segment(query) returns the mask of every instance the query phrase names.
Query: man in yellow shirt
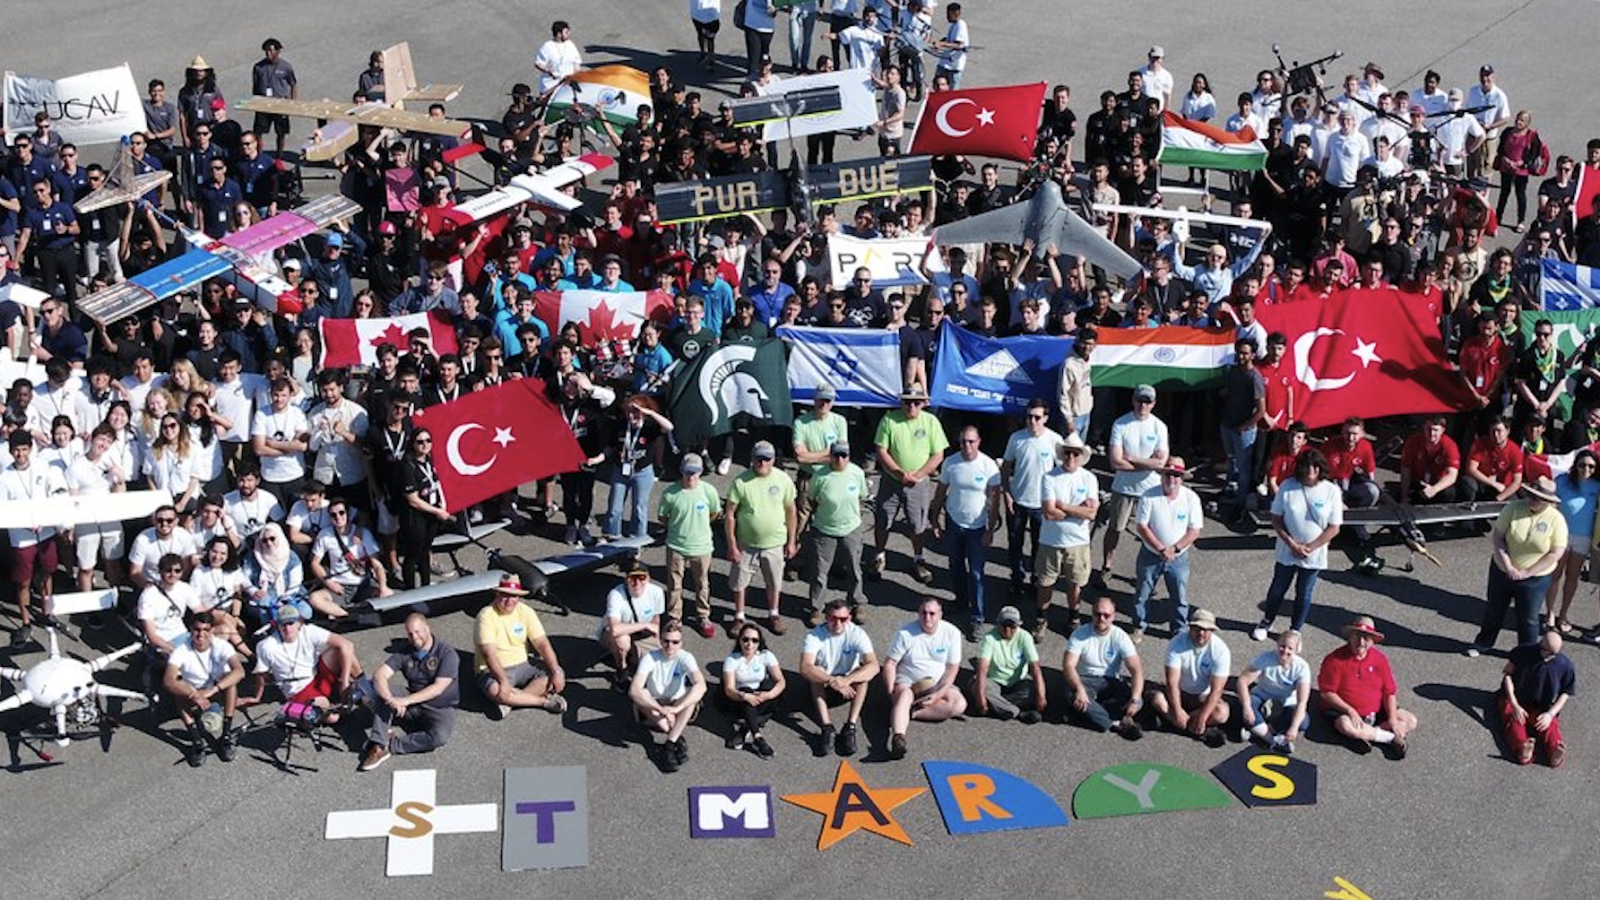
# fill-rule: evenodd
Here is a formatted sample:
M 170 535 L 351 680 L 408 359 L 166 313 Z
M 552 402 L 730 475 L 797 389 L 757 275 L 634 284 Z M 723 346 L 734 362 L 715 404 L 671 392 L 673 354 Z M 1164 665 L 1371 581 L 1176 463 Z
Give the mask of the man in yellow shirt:
M 496 707 L 498 718 L 503 718 L 512 708 L 539 707 L 559 715 L 566 711 L 567 703 L 561 693 L 565 685 L 565 676 L 537 614 L 520 600 L 528 595 L 516 575 L 507 575 L 494 590 L 494 600 L 477 615 L 475 641 L 477 648 L 475 669 L 480 690 Z M 529 646 L 538 652 L 538 661 L 530 657 Z
M 1533 644 L 1539 640 L 1542 603 L 1552 575 L 1567 550 L 1568 534 L 1565 519 L 1561 512 L 1554 482 L 1547 475 L 1522 485 L 1520 498 L 1509 503 L 1496 520 L 1492 531 L 1493 553 L 1488 573 L 1485 613 L 1478 634 L 1465 654 L 1473 658 L 1494 645 L 1508 607 L 1515 602 L 1519 645 Z
M 941 424 L 933 414 L 926 412 L 927 394 L 921 384 L 912 384 L 901 394 L 901 410 L 889 412 L 880 422 L 875 438 L 880 475 L 875 507 L 874 556 L 867 569 L 868 578 L 880 578 L 886 566 L 885 548 L 889 532 L 896 519 L 903 514 L 911 531 L 910 538 L 914 556 L 914 577 L 923 584 L 931 584 L 933 575 L 923 558 L 924 539 L 930 524 L 929 511 L 935 487 L 935 476 L 940 470 L 949 443 Z

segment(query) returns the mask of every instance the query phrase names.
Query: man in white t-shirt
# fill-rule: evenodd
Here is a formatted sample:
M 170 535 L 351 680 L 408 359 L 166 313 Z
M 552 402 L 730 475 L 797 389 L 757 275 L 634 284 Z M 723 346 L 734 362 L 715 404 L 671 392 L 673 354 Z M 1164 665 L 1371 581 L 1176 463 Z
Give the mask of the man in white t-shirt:
M 948 26 L 944 37 L 934 43 L 935 49 L 941 51 L 940 62 L 935 71 L 934 79 L 943 74 L 949 81 L 952 89 L 959 89 L 961 80 L 967 61 L 967 57 L 970 46 L 970 33 L 967 23 L 962 17 L 962 5 L 958 2 L 952 2 L 945 7 Z
M 1338 131 L 1329 137 L 1324 157 L 1320 163 L 1326 184 L 1342 192 L 1347 191 L 1355 185 L 1356 177 L 1361 162 L 1371 155 L 1371 146 L 1366 136 L 1357 130 L 1356 115 L 1348 109 L 1340 111 L 1338 118 Z
M 1480 121 L 1463 110 L 1464 94 L 1459 88 L 1449 90 L 1447 111 L 1453 112 L 1433 127 L 1436 145 L 1436 161 L 1450 176 L 1462 176 L 1466 171 L 1469 157 L 1488 143 L 1487 134 Z
M 1164 48 L 1157 45 L 1151 47 L 1147 54 L 1148 64 L 1139 70 L 1142 76 L 1144 96 L 1148 98 L 1154 98 L 1161 102 L 1161 110 L 1170 108 L 1174 82 L 1172 73 L 1164 67 Z
M 224 514 L 233 523 L 240 539 L 251 540 L 269 522 L 282 522 L 285 515 L 284 508 L 273 494 L 260 490 L 261 479 L 258 466 L 251 460 L 241 462 L 236 479 L 237 488 L 224 496 Z
M 1229 707 L 1223 695 L 1231 666 L 1231 653 L 1223 640 L 1215 635 L 1216 619 L 1211 610 L 1195 609 L 1190 619 L 1187 634 L 1180 634 L 1170 643 L 1166 659 L 1164 684 L 1161 688 L 1152 687 L 1148 695 L 1151 708 L 1175 730 L 1201 740 L 1209 747 L 1222 747 L 1226 741 L 1222 727 L 1229 719 Z
M 869 6 L 863 11 L 861 24 L 852 25 L 841 30 L 831 31 L 825 35 L 828 39 L 836 41 L 848 51 L 848 68 L 868 70 L 873 73 L 878 72 L 880 52 L 886 40 L 886 35 L 877 28 L 877 10 Z
M 943 620 L 941 601 L 927 596 L 918 607 L 918 618 L 895 632 L 883 668 L 884 681 L 890 692 L 891 704 L 889 757 L 897 761 L 906 755 L 906 734 L 911 720 L 938 722 L 963 714 L 968 706 L 965 696 L 954 684 L 962 659 L 962 636 L 956 628 Z
M 393 592 L 387 584 L 387 575 L 379 557 L 379 546 L 371 531 L 355 522 L 354 505 L 343 498 L 336 498 L 328 503 L 329 527 L 322 529 L 313 542 L 309 558 L 311 573 L 322 584 L 307 597 L 314 610 L 335 619 L 346 617 L 349 609 L 360 606 L 372 598 L 390 596 Z
M 824 606 L 824 622 L 810 630 L 804 639 L 799 672 L 809 687 L 813 715 L 821 729 L 814 751 L 815 757 L 825 756 L 831 746 L 840 757 L 850 757 L 857 751 L 860 718 L 871 682 L 881 670 L 870 636 L 853 622 L 850 601 L 838 597 Z M 849 703 L 846 722 L 836 735 L 829 711 L 831 707 Z
M 143 530 L 133 541 L 128 554 L 129 572 L 133 584 L 141 590 L 158 579 L 158 563 L 166 554 L 175 554 L 183 559 L 187 573 L 198 561 L 198 548 L 191 533 L 177 524 L 178 518 L 175 506 L 163 505 L 151 516 L 152 527 Z
M 158 575 L 141 593 L 137 605 L 137 615 L 143 636 L 150 647 L 164 657 L 170 657 L 177 642 L 181 641 L 186 632 L 184 617 L 189 611 L 205 609 L 194 589 L 184 579 L 186 574 L 184 560 L 175 553 L 165 553 L 157 563 Z
M 551 26 L 552 37 L 541 45 L 535 56 L 534 66 L 540 72 L 538 89 L 541 95 L 550 93 L 567 77 L 576 73 L 582 66 L 581 54 L 577 46 L 571 39 L 571 29 L 567 21 L 557 20 Z
M 1027 593 L 1032 556 L 1023 553 L 1026 541 L 1031 533 L 1034 555 L 1038 552 L 1040 531 L 1043 523 L 1042 504 L 1042 487 L 1044 479 L 1055 466 L 1062 437 L 1046 425 L 1049 415 L 1049 403 L 1041 397 L 1029 402 L 1025 415 L 1025 427 L 1010 435 L 1002 458 L 1001 475 L 1008 525 L 1007 529 L 1011 590 L 1013 598 Z
M 1302 632 L 1308 618 L 1314 588 L 1320 572 L 1327 567 L 1328 545 L 1337 535 L 1343 523 L 1343 498 L 1339 483 L 1325 477 L 1329 465 L 1320 450 L 1310 449 L 1301 452 L 1295 463 L 1295 476 L 1285 481 L 1273 499 L 1271 514 L 1276 538 L 1274 576 L 1268 591 L 1262 619 L 1251 633 L 1252 640 L 1265 640 L 1293 580 L 1296 589 L 1295 608 L 1291 628 Z
M 309 433 L 308 449 L 312 460 L 312 476 L 325 484 L 333 495 L 347 498 L 358 509 L 372 509 L 362 445 L 369 429 L 368 413 L 361 405 L 344 397 L 342 380 L 345 374 L 335 370 L 325 370 L 317 376 L 318 389 L 322 402 L 312 409 L 308 417 Z
M 259 375 L 242 375 L 242 361 L 237 351 L 227 348 L 218 357 L 218 379 L 215 383 L 211 405 L 213 422 L 219 426 L 217 436 L 227 465 L 235 470 L 243 458 L 245 446 L 249 444 L 255 394 L 262 389 L 264 378 Z
M 1503 128 L 1512 123 L 1512 112 L 1507 95 L 1494 81 L 1495 70 L 1492 65 L 1486 64 L 1480 67 L 1478 83 L 1468 90 L 1464 101 L 1469 108 L 1487 107 L 1474 115 L 1485 133 L 1485 141 L 1474 150 L 1468 160 L 1466 176 L 1470 178 L 1485 176 L 1489 168 L 1490 144 L 1495 143 Z
M 639 657 L 658 648 L 656 639 L 666 605 L 665 592 L 651 580 L 648 566 L 636 560 L 626 572 L 622 583 L 613 588 L 606 596 L 605 613 L 596 637 L 611 657 L 616 668 L 615 685 L 619 690 L 627 690 L 632 666 Z
M 52 577 L 58 563 L 54 527 L 7 529 L 12 554 L 9 563 L 11 580 L 16 589 L 22 625 L 12 632 L 10 643 L 14 649 L 32 639 L 31 604 L 36 589 L 42 613 L 48 623 L 52 613 Z M 59 468 L 43 464 L 32 464 L 33 440 L 26 431 L 19 429 L 9 436 L 8 445 L 13 465 L 0 473 L 0 499 L 11 501 L 39 501 L 51 497 L 66 497 L 68 488 Z
M 671 772 L 680 768 L 688 759 L 688 749 L 683 733 L 694 718 L 706 690 L 705 678 L 694 656 L 682 647 L 683 631 L 679 621 L 668 619 L 661 627 L 660 648 L 641 657 L 629 689 L 636 716 L 650 729 L 666 736 L 665 742 L 660 745 L 658 764 L 664 771 Z
M 362 672 L 353 644 L 346 638 L 304 621 L 298 608 L 288 603 L 277 608 L 271 633 L 256 646 L 256 688 L 248 703 L 261 702 L 269 676 L 285 699 L 284 715 L 303 720 L 307 718 L 307 708 L 314 708 L 321 722 L 335 724 L 340 714 L 329 710 L 349 696 L 350 687 Z
M 1069 700 L 1068 719 L 1097 731 L 1117 731 L 1130 741 L 1142 738 L 1142 730 L 1133 720 L 1143 705 L 1144 674 L 1137 651 L 1129 636 L 1114 624 L 1116 609 L 1112 598 L 1102 597 L 1094 603 L 1092 621 L 1076 629 L 1069 639 L 1063 659 L 1063 671 L 1068 683 Z M 1127 681 L 1120 676 L 1125 667 L 1128 673 Z
M 1085 467 L 1090 453 L 1079 432 L 1072 432 L 1057 448 L 1060 464 L 1041 480 L 1041 510 L 1043 521 L 1035 557 L 1036 617 L 1032 630 L 1035 639 L 1041 638 L 1048 630 L 1049 611 L 1056 582 L 1064 579 L 1071 624 L 1068 631 L 1077 628 L 1082 588 L 1089 583 L 1092 567 L 1091 539 L 1093 523 L 1099 507 L 1099 486 L 1095 475 Z
M 971 624 L 969 635 L 980 640 L 984 621 L 985 571 L 987 551 L 999 526 L 1000 469 L 994 460 L 981 452 L 979 431 L 970 425 L 959 434 L 960 451 L 943 461 L 932 504 L 934 509 L 933 536 L 937 540 L 948 530 L 950 543 L 947 553 L 957 606 L 969 610 Z
M 304 454 L 309 445 L 309 424 L 303 412 L 290 402 L 293 386 L 287 378 L 280 378 L 271 385 L 271 399 L 269 408 L 256 411 L 250 433 L 265 487 L 277 497 L 281 505 L 286 507 L 292 504 L 305 477 Z
M 1113 477 L 1109 514 L 1104 541 L 1102 569 L 1091 577 L 1091 584 L 1099 590 L 1107 590 L 1106 578 L 1113 568 L 1115 552 L 1122 535 L 1131 525 L 1140 499 L 1147 491 L 1160 485 L 1159 471 L 1165 467 L 1171 451 L 1167 425 L 1153 413 L 1157 393 L 1152 385 L 1143 384 L 1135 387 L 1132 410 L 1114 421 L 1107 449 Z
M 1147 607 L 1158 579 L 1163 580 L 1173 604 L 1171 624 L 1173 636 L 1180 635 L 1188 623 L 1189 608 L 1186 590 L 1190 572 L 1190 550 L 1203 528 L 1203 509 L 1196 493 L 1183 484 L 1188 472 L 1182 458 L 1173 456 L 1161 474 L 1160 487 L 1145 494 L 1138 505 L 1136 530 L 1142 543 L 1136 562 L 1136 589 L 1133 619 L 1133 641 L 1141 642 L 1147 622 Z
M 237 755 L 238 737 L 232 726 L 232 719 L 238 702 L 237 687 L 244 677 L 243 665 L 231 643 L 213 637 L 211 616 L 191 611 L 183 616 L 188 638 L 179 641 L 169 656 L 163 678 L 163 688 L 173 699 L 179 715 L 190 735 L 191 743 L 184 751 L 189 766 L 199 768 L 204 762 L 206 743 L 211 740 L 218 759 L 230 763 Z M 208 726 L 217 715 L 215 737 L 210 736 Z

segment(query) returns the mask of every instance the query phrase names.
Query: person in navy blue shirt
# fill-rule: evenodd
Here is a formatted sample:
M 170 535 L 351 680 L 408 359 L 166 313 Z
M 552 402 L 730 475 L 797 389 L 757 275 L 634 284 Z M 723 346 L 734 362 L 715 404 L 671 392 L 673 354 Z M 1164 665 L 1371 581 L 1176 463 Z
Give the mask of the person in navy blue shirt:
M 191 146 L 184 153 L 182 160 L 186 161 L 189 171 L 181 173 L 184 184 L 184 211 L 191 216 L 200 217 L 199 193 L 212 178 L 211 163 L 221 160 L 226 168 L 227 160 L 226 155 L 222 148 L 213 142 L 212 126 L 207 122 L 195 127 Z M 197 226 L 204 227 L 197 221 Z
M 58 357 L 63 358 L 72 363 L 83 363 L 87 357 L 88 343 L 84 332 L 66 318 L 66 304 L 58 297 L 40 303 L 40 312 L 42 321 L 38 332 L 33 337 L 32 353 L 37 361 L 44 363 Z
M 17 246 L 17 257 L 24 260 L 29 249 L 33 250 L 39 266 L 41 288 L 60 297 L 71 299 L 76 296 L 78 269 L 76 247 L 76 238 L 80 231 L 76 215 L 69 204 L 54 197 L 54 182 L 47 176 L 36 179 L 32 184 L 33 206 L 25 209 Z
M 20 200 L 24 210 L 34 208 L 40 205 L 30 189 L 39 179 L 45 179 L 50 182 L 53 195 L 55 188 L 54 169 L 49 162 L 34 153 L 32 138 L 24 135 L 16 138 L 11 157 L 6 165 L 6 175 L 21 194 Z
M 20 196 L 16 187 L 6 175 L 0 174 L 0 244 L 10 248 L 15 247 L 15 236 L 20 226 L 19 215 L 21 208 Z
M 763 277 L 761 282 L 749 291 L 749 298 L 754 305 L 758 318 L 770 327 L 775 327 L 786 301 L 795 294 L 794 289 L 782 280 L 782 264 L 775 259 L 768 259 L 763 266 Z
M 329 231 L 325 237 L 321 256 L 307 260 L 305 278 L 317 281 L 326 296 L 326 309 L 323 314 L 332 318 L 349 318 L 353 315 L 354 297 L 349 268 L 343 256 L 345 244 L 344 236 L 339 231 Z
M 278 210 L 276 201 L 279 183 L 279 176 L 275 159 L 260 151 L 259 138 L 254 132 L 246 132 L 240 139 L 240 157 L 234 162 L 233 173 L 243 192 L 246 200 L 263 219 L 276 215 Z
M 219 239 L 228 233 L 228 227 L 235 205 L 244 201 L 244 194 L 238 183 L 229 176 L 227 162 L 219 156 L 208 161 L 209 177 L 198 189 L 196 197 L 197 202 L 195 212 L 199 227 L 210 237 Z

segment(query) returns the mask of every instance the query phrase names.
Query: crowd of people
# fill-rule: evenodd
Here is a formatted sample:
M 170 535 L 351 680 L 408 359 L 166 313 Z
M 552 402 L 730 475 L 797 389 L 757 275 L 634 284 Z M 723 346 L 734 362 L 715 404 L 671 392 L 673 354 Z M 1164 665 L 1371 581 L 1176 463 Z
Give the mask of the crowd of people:
M 537 86 L 518 84 L 498 129 L 497 180 L 557 165 L 603 133 L 621 161 L 614 186 L 592 215 L 519 209 L 502 235 L 457 224 L 453 140 L 366 127 L 338 163 L 341 190 L 363 213 L 273 261 L 305 307 L 294 316 L 260 308 L 219 278 L 113 323 L 87 320 L 79 299 L 157 265 L 187 243 L 173 220 L 217 238 L 288 205 L 298 181 L 282 115 L 233 121 L 210 64 L 196 56 L 175 99 L 151 79 L 144 131 L 127 141 L 136 172 L 175 171 L 165 189 L 79 217 L 71 205 L 107 179 L 41 116 L 0 162 L 0 284 L 32 283 L 49 294 L 36 310 L 0 300 L 0 326 L 12 357 L 42 369 L 7 386 L 3 428 L 12 460 L 0 477 L 7 501 L 154 489 L 166 500 L 146 527 L 9 528 L 16 647 L 28 642 L 58 583 L 131 589 L 137 623 L 194 738 L 189 761 L 201 764 L 207 739 L 229 760 L 246 659 L 265 688 L 326 722 L 363 703 L 378 710 L 362 768 L 448 741 L 460 692 L 455 655 L 418 615 L 405 622 L 413 653 L 392 654 L 366 680 L 350 641 L 316 622 L 346 619 L 368 599 L 431 583 L 439 529 L 503 516 L 591 544 L 597 486 L 609 486 L 599 539 L 646 535 L 654 512 L 665 546 L 665 590 L 636 568 L 610 596 L 597 634 L 642 724 L 665 735 L 660 762 L 674 769 L 688 757 L 683 733 L 710 687 L 682 635 L 716 636 L 711 579 L 720 517 L 734 642 L 713 699 L 735 724 L 728 743 L 772 755 L 763 730 L 788 686 L 764 634 L 785 634 L 784 580 L 803 579 L 805 648 L 800 662 L 822 753 L 854 754 L 865 696 L 880 676 L 890 697 L 890 756 L 904 755 L 909 723 L 977 713 L 1037 722 L 1051 702 L 1038 658 L 1059 582 L 1066 594 L 1068 717 L 1134 737 L 1156 720 L 1214 743 L 1226 724 L 1286 748 L 1308 725 L 1310 673 L 1297 651 L 1331 542 L 1345 532 L 1367 558 L 1372 537 L 1342 514 L 1380 503 L 1380 464 L 1358 418 L 1316 446 L 1290 414 L 1297 386 L 1285 338 L 1254 321 L 1257 305 L 1317 301 L 1352 284 L 1428 295 L 1478 408 L 1426 421 L 1401 452 L 1398 503 L 1499 500 L 1483 627 L 1468 653 L 1488 648 L 1515 603 L 1519 636 L 1501 697 L 1513 751 L 1525 762 L 1540 738 L 1552 765 L 1565 757 L 1555 720 L 1573 689 L 1561 642 L 1586 568 L 1600 489 L 1600 344 L 1562 361 L 1547 320 L 1521 336 L 1517 313 L 1536 307 L 1541 259 L 1600 265 L 1600 209 L 1575 209 L 1580 177 L 1600 177 L 1600 138 L 1580 158 L 1552 152 L 1484 65 L 1471 89 L 1390 90 L 1376 63 L 1345 80 L 1343 95 L 1290 91 L 1285 72 L 1265 70 L 1226 123 L 1264 136 L 1266 168 L 1222 186 L 1233 215 L 1269 224 L 1176 236 L 1165 220 L 1098 212 L 1093 205 L 1161 206 L 1160 111 L 1204 121 L 1222 116 L 1203 73 L 1179 96 L 1161 46 L 1080 124 L 1067 85 L 1052 90 L 1018 186 L 1055 178 L 1076 210 L 1144 266 L 1124 284 L 1056 248 L 945 246 L 926 286 L 884 291 L 860 268 L 848 284 L 832 283 L 828 238 L 916 236 L 1018 199 L 996 164 L 935 157 L 935 190 L 792 218 L 786 211 L 677 228 L 657 224 L 655 186 L 775 167 L 776 151 L 661 67 L 631 125 L 547 123 L 542 104 L 585 63 L 565 21 L 536 55 Z M 675 372 L 718 343 L 763 340 L 782 324 L 898 329 L 906 389 L 894 411 L 843 409 L 827 385 L 791 429 L 763 428 L 724 494 L 708 478 L 733 474 L 734 440 L 679 446 L 666 400 Z M 973 44 L 960 4 L 948 4 L 939 30 L 930 3 L 832 0 L 789 7 L 791 69 L 866 68 L 879 88 L 878 150 L 901 154 L 911 105 L 961 86 Z M 414 412 L 517 378 L 541 379 L 584 451 L 584 467 L 466 512 L 445 509 L 430 432 L 411 423 Z M 1235 509 L 1269 517 L 1276 540 L 1273 582 L 1252 641 L 1266 641 L 1292 585 L 1290 628 L 1239 673 L 1236 703 L 1223 697 L 1232 663 L 1212 612 L 1190 606 L 1185 589 L 1206 513 L 1189 480 L 1216 471 Z M 1022 421 L 933 409 L 928 394 L 944 324 L 986 335 L 1073 335 L 1056 396 L 1030 404 Z M 1235 364 L 1219 389 L 1189 394 L 1096 387 L 1090 365 L 1100 331 L 1163 324 L 1236 329 Z M 508 580 L 478 618 L 476 683 L 493 708 L 565 709 L 563 671 L 519 585 Z M 1375 623 L 1358 617 L 1317 678 L 1322 712 L 1340 735 L 1404 750 L 1416 718 L 1400 708 Z M 535 292 L 666 290 L 676 307 L 623 347 L 585 342 L 577 325 L 538 318 Z M 935 583 L 931 549 L 944 552 L 955 602 L 925 601 L 880 662 L 862 626 L 902 519 L 917 583 Z M 318 321 L 444 311 L 456 325 L 458 352 L 436 354 L 425 329 L 380 346 L 370 369 L 323 368 Z M 742 0 L 733 12 L 746 36 L 745 94 L 773 82 L 774 3 Z M 1147 685 L 1138 657 L 1159 582 L 1172 604 L 1167 670 Z M 294 98 L 299 85 L 277 39 L 252 70 L 251 93 Z M 1106 581 L 1129 534 L 1136 543 L 1130 628 L 1117 629 Z M 692 0 L 702 63 L 715 71 L 721 2 Z M 389 208 L 384 173 L 411 166 L 424 186 L 415 212 Z M 986 558 L 1003 532 L 1011 604 L 991 603 Z M 806 163 L 833 161 L 838 133 L 808 137 Z M 357 93 L 383 99 L 382 55 L 374 53 Z M 1512 245 L 1488 250 L 1513 199 Z M 979 645 L 971 683 L 962 675 L 963 639 Z M 764 602 L 747 616 L 747 588 L 761 575 Z M 1088 462 L 1100 453 L 1110 474 L 1107 493 Z M 1106 529 L 1098 568 L 1090 551 L 1097 524 Z M 1576 452 L 1559 476 L 1548 460 Z M 837 730 L 829 708 L 850 706 Z

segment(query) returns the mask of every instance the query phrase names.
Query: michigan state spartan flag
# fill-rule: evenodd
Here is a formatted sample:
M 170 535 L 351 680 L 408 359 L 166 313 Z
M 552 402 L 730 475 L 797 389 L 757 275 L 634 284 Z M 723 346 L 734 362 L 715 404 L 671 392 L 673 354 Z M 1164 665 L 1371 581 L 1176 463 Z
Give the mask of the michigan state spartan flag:
M 702 353 L 673 377 L 670 407 L 676 443 L 685 450 L 695 447 L 705 438 L 729 433 L 741 425 L 767 424 L 788 425 L 792 423 L 793 410 L 786 370 L 786 359 L 782 341 L 774 338 L 758 342 L 727 344 Z

